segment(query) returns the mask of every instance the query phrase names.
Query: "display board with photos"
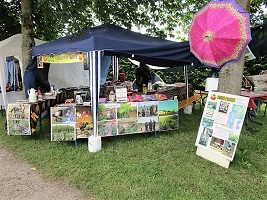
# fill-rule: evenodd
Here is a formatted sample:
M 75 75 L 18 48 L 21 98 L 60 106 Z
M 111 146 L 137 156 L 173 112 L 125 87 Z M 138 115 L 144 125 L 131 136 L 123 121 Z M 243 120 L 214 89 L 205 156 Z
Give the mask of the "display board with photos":
M 51 107 L 51 141 L 73 141 L 77 139 L 86 138 L 87 138 L 93 134 L 93 126 L 91 110 L 91 106 L 82 106 L 78 105 L 80 106 L 63 106 Z
M 129 134 L 149 132 L 158 131 L 164 131 L 176 129 L 179 127 L 178 116 L 178 100 L 169 100 L 167 101 L 154 101 L 138 102 L 116 103 L 99 104 L 98 109 L 98 134 L 102 137 Z
M 249 100 L 249 98 L 240 96 L 222 93 L 216 92 L 209 92 L 199 128 L 199 129 L 195 145 L 199 147 L 207 150 L 230 161 L 232 161 L 234 157 L 239 139 L 242 127 L 245 117 Z
M 8 135 L 31 135 L 30 124 L 30 104 L 15 103 L 13 104 L 8 104 L 7 115 L 7 125 Z
M 156 101 L 138 102 L 116 103 L 102 103 L 98 105 L 98 135 L 102 137 L 148 132 L 159 131 L 164 131 L 177 129 L 179 125 L 178 120 L 178 100 L 169 100 L 167 101 Z M 64 106 L 51 107 L 51 141 L 72 141 L 83 138 L 87 138 L 93 134 L 93 124 L 92 119 L 91 106 L 84 106 L 81 105 L 77 106 Z

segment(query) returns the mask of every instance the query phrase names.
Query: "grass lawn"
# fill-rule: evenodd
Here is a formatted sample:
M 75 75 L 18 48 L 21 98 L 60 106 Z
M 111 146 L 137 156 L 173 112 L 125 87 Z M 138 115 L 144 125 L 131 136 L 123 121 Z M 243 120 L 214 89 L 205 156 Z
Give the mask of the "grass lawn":
M 178 130 L 158 133 L 155 139 L 152 133 L 140 134 L 102 138 L 102 151 L 95 153 L 89 153 L 86 139 L 78 141 L 78 147 L 74 148 L 74 142 L 50 142 L 50 124 L 48 116 L 43 121 L 43 138 L 41 139 L 37 136 L 7 136 L 4 130 L 4 117 L 1 116 L 0 144 L 13 151 L 20 157 L 28 161 L 38 170 L 42 170 L 46 174 L 57 179 L 64 179 L 72 185 L 93 195 L 98 199 L 120 199 L 124 200 L 137 199 L 166 200 L 191 199 L 267 199 L 267 116 L 263 117 L 263 110 L 259 113 L 257 120 L 262 121 L 264 125 L 251 124 L 247 127 L 243 126 L 235 157 L 228 170 L 196 155 L 196 147 L 194 146 L 202 113 L 198 108 L 190 115 L 184 115 L 183 124 Z

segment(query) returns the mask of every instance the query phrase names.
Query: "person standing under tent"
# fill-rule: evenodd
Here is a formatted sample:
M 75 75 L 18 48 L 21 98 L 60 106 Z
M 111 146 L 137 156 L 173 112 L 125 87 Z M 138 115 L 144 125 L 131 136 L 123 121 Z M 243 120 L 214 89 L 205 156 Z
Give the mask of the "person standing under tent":
M 151 76 L 150 69 L 147 65 L 140 63 L 140 67 L 137 68 L 136 73 L 136 85 L 139 92 L 142 92 L 143 90 L 143 85 L 144 83 L 147 87 L 149 81 L 151 81 Z

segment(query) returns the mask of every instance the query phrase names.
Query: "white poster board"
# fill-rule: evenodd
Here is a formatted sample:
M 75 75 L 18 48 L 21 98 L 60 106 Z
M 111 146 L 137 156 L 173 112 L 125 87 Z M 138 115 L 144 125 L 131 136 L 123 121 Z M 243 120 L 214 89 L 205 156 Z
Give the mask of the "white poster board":
M 125 87 L 116 87 L 116 101 L 119 102 L 127 102 L 127 88 Z
M 207 78 L 206 80 L 205 91 L 217 91 L 218 87 L 219 78 Z
M 224 167 L 228 168 L 229 162 L 233 160 L 237 146 L 247 109 L 249 98 L 240 96 L 216 92 L 209 92 L 206 103 L 201 120 L 197 137 L 195 145 L 198 147 L 197 154 Z

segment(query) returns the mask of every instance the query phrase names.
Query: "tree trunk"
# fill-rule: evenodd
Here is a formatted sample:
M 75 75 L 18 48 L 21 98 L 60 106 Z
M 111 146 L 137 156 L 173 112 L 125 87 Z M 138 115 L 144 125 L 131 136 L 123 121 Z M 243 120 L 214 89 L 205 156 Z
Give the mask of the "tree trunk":
M 245 57 L 244 52 L 243 54 L 239 60 L 222 68 L 219 73 L 219 80 L 218 91 L 221 92 L 232 94 L 239 95 L 241 94 L 242 80 L 245 62 Z M 249 12 L 250 4 L 250 0 L 236 0 L 236 3 L 242 8 L 248 12 Z
M 22 44 L 21 48 L 22 52 L 22 74 L 24 74 L 25 70 L 27 65 L 31 59 L 31 54 L 32 46 L 36 45 L 35 44 L 34 39 L 34 27 L 32 17 L 32 0 L 22 0 L 21 3 L 21 22 L 22 40 Z

